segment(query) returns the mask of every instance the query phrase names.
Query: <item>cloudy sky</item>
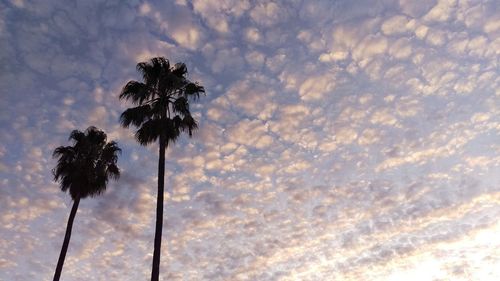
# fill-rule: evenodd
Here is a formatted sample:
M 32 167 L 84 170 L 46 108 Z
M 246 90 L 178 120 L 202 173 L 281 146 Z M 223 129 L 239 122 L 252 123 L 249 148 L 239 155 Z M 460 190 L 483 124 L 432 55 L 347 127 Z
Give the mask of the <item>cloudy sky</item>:
M 229 0 L 130 1 L 52 1 L 4 0 L 0 4 L 0 280 L 49 280 L 53 276 L 72 202 L 52 181 L 51 170 L 56 162 L 50 157 L 55 147 L 66 144 L 70 131 L 94 125 L 105 130 L 124 150 L 119 162 L 123 176 L 100 197 L 82 200 L 76 217 L 72 238 L 62 275 L 62 280 L 148 280 L 152 258 L 156 196 L 157 146 L 141 147 L 134 140 L 132 130 L 119 128 L 118 117 L 130 104 L 118 101 L 118 94 L 127 81 L 140 79 L 134 65 L 157 55 L 188 64 L 190 79 L 202 83 L 208 94 L 191 106 L 201 124 L 193 139 L 185 137 L 168 149 L 166 184 L 167 190 L 161 271 L 164 280 L 500 280 L 500 7 L 498 0 L 435 0 L 283 1 Z

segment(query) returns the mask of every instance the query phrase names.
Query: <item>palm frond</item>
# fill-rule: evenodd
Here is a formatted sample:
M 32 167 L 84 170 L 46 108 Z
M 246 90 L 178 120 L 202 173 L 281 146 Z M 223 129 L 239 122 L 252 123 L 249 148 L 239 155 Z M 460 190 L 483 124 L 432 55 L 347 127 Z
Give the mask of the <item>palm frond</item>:
M 184 78 L 184 76 L 188 73 L 186 65 L 183 63 L 176 63 L 172 69 L 171 72 L 176 76 L 180 78 Z
M 201 93 L 205 94 L 205 90 L 203 86 L 199 85 L 197 84 L 199 83 L 193 83 L 191 82 L 186 85 L 184 90 L 183 92 L 185 96 L 186 97 L 190 97 L 194 99 L 194 100 L 198 99 Z
M 55 149 L 52 155 L 53 158 L 61 157 L 61 160 L 65 161 L 69 161 L 74 157 L 75 153 L 74 147 L 70 146 L 60 146 Z
M 150 93 L 146 84 L 136 81 L 129 81 L 123 88 L 119 96 L 119 99 L 131 100 L 133 104 L 142 104 L 144 100 L 148 99 Z
M 167 96 L 171 95 L 172 91 L 178 88 L 179 80 L 180 79 L 173 75 L 169 72 L 162 75 L 162 76 L 158 78 L 158 82 L 157 84 L 158 88 L 158 92 L 159 92 L 161 96 Z
M 144 104 L 146 105 L 142 105 L 135 107 L 126 109 L 121 115 L 120 118 L 120 122 L 123 127 L 128 128 L 131 124 L 137 127 L 141 126 L 142 124 L 151 118 L 151 106 L 148 104 Z
M 143 81 L 147 84 L 151 85 L 154 80 L 155 82 L 155 76 L 156 78 L 154 66 L 148 62 L 142 62 L 137 64 L 136 69 L 141 73 L 143 77 Z
M 156 58 L 152 60 L 153 63 L 153 60 L 154 60 L 154 64 L 160 65 L 162 74 L 165 74 L 170 72 L 171 71 L 170 67 L 170 63 L 169 60 L 163 57 L 158 57 Z
M 175 100 L 173 103 L 173 107 L 172 105 L 173 111 L 174 113 L 178 113 L 182 115 L 183 116 L 187 114 L 189 114 L 189 105 L 188 100 L 184 97 L 180 97 L 176 99 Z
M 97 148 L 99 148 L 103 146 L 106 142 L 107 137 L 105 133 L 97 128 L 93 126 L 91 126 L 87 128 L 85 132 L 86 138 L 91 144 Z
M 117 165 L 116 164 L 112 164 L 108 166 L 107 170 L 107 174 L 110 178 L 114 179 L 118 179 L 120 175 L 120 171 Z
M 170 69 L 170 64 L 168 60 L 162 57 L 151 58 L 148 62 L 142 62 L 137 64 L 137 70 L 141 73 L 146 84 L 151 85 L 155 84 L 165 71 Z
M 85 134 L 82 132 L 78 130 L 73 130 L 70 134 L 68 140 L 73 140 L 74 142 L 78 142 L 83 140 L 85 138 Z
M 195 119 L 189 114 L 189 115 L 184 116 L 184 118 L 182 120 L 180 127 L 182 131 L 187 131 L 190 137 L 192 137 L 193 132 L 197 130 L 198 126 L 198 125 Z
M 102 157 L 101 157 L 105 163 L 109 163 L 112 164 L 117 162 L 118 158 L 118 154 L 121 154 L 121 149 L 120 149 L 115 141 L 111 141 L 105 145 L 102 151 Z
M 149 119 L 148 121 L 144 122 L 135 134 L 135 137 L 138 142 L 142 145 L 146 145 L 148 144 L 156 141 L 160 135 L 161 131 L 162 120 L 158 119 Z
M 165 120 L 163 128 L 162 128 L 165 135 L 165 140 L 170 143 L 175 143 L 178 138 L 180 134 L 180 125 L 181 119 L 179 116 L 175 116 L 173 119 L 169 119 Z

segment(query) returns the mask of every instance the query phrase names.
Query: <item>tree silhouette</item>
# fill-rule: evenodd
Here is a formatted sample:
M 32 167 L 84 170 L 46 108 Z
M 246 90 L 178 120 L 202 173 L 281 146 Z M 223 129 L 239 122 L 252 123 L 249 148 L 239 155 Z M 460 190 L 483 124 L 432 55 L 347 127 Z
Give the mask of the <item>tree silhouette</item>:
M 184 63 L 178 63 L 171 67 L 168 60 L 162 57 L 151 58 L 148 62 L 138 63 L 136 68 L 142 74 L 143 82 L 129 81 L 122 90 L 119 98 L 131 101 L 136 106 L 126 110 L 121 114 L 120 121 L 123 127 L 127 128 L 131 125 L 138 127 L 134 137 L 140 144 L 145 146 L 158 140 L 159 148 L 158 177 L 158 185 L 154 247 L 151 280 L 155 281 L 159 280 L 161 242 L 162 236 L 164 189 L 165 159 L 165 151 L 169 144 L 175 142 L 182 132 L 187 132 L 191 137 L 198 124 L 191 115 L 189 107 L 189 99 L 197 99 L 201 93 L 205 92 L 204 87 L 187 79 L 188 70 Z
M 72 131 L 69 138 L 73 142 L 73 146 L 61 146 L 55 149 L 53 153 L 53 157 L 58 159 L 56 167 L 53 170 L 54 180 L 60 183 L 60 187 L 63 192 L 69 191 L 73 204 L 68 221 L 64 240 L 53 279 L 54 281 L 59 280 L 70 240 L 73 222 L 79 205 L 80 199 L 97 196 L 105 191 L 109 178 L 118 179 L 120 172 L 117 165 L 118 155 L 121 150 L 114 141 L 107 142 L 107 136 L 103 131 L 91 126 L 83 132 L 76 130 Z

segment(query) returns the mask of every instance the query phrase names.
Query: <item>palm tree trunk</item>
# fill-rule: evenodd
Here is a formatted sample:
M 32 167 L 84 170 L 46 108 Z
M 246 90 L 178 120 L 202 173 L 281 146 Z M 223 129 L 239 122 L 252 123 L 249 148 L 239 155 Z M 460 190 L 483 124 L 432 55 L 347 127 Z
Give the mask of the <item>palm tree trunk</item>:
M 74 200 L 73 204 L 68 221 L 64 240 L 58 261 L 53 280 L 57 281 L 61 278 L 60 277 L 65 259 L 71 235 L 72 227 L 75 216 L 79 205 L 80 199 L 79 197 Z
M 156 221 L 156 225 L 154 242 L 154 246 L 153 261 L 152 268 L 151 281 L 158 281 L 159 279 L 160 264 L 161 244 L 162 236 L 163 214 L 164 188 L 165 159 L 165 155 L 166 145 L 163 137 L 160 136 L 159 152 L 158 175 L 158 191 L 157 198 Z

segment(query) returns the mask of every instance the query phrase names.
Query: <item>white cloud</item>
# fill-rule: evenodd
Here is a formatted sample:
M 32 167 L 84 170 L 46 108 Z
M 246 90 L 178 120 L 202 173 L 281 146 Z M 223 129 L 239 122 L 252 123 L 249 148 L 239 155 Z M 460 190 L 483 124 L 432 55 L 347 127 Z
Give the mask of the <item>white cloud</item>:
M 371 117 L 371 122 L 374 124 L 380 124 L 384 125 L 393 126 L 397 125 L 398 121 L 394 116 L 389 109 L 385 108 L 387 109 L 381 109 L 374 112 Z
M 418 38 L 422 40 L 426 37 L 427 34 L 429 29 L 428 26 L 424 25 L 418 25 L 416 29 L 415 30 L 415 34 L 417 37 Z
M 324 50 L 326 43 L 323 37 L 310 30 L 301 30 L 297 36 L 298 39 L 303 42 L 307 44 L 308 48 L 313 51 L 319 51 Z
M 456 0 L 439 0 L 437 4 L 422 18 L 426 21 L 432 22 L 435 21 L 440 22 L 447 21 L 451 18 L 453 17 L 453 13 L 455 12 Z
M 471 38 L 467 46 L 470 55 L 479 57 L 483 57 L 487 49 L 488 44 L 488 40 L 486 37 L 482 36 L 476 36 L 473 38 Z
M 66 276 L 70 279 L 95 274 L 113 279 L 139 279 L 150 270 L 157 166 L 157 146 L 139 147 L 131 130 L 122 129 L 116 120 L 127 105 L 116 100 L 125 81 L 141 79 L 134 67 L 136 63 L 158 55 L 187 63 L 191 79 L 203 82 L 208 94 L 191 104 L 201 126 L 192 139 L 183 137 L 167 150 L 167 184 L 163 254 L 165 278 L 175 280 L 275 280 L 279 279 L 322 280 L 333 275 L 346 280 L 375 280 L 415 278 L 414 264 L 423 264 L 430 278 L 483 279 L 496 275 L 494 253 L 479 242 L 498 232 L 492 220 L 500 214 L 496 188 L 499 146 L 495 141 L 498 124 L 499 81 L 496 64 L 500 46 L 498 18 L 493 1 L 314 1 L 216 1 L 132 2 L 118 6 L 98 0 L 80 2 L 72 7 L 51 1 L 34 2 L 19 8 L 10 2 L 0 4 L 1 62 L 10 68 L 0 76 L 0 84 L 6 95 L 2 97 L 0 121 L 6 134 L 0 134 L 0 213 L 0 257 L 0 280 L 49 279 L 53 270 L 40 262 L 47 256 L 57 256 L 71 200 L 50 181 L 51 151 L 65 140 L 72 129 L 83 129 L 90 123 L 105 127 L 109 138 L 118 140 L 124 151 L 119 163 L 123 170 L 122 179 L 99 198 L 83 201 L 74 226 L 74 255 L 68 252 Z M 437 255 L 441 264 L 432 265 Z M 475 238 L 465 244 L 464 237 Z
M 267 81 L 255 81 L 252 79 L 240 81 L 231 85 L 227 92 L 227 97 L 230 105 L 236 107 L 247 115 L 252 117 L 256 117 L 262 120 L 265 120 L 270 118 L 277 106 L 274 101 L 274 97 L 276 93 L 271 87 L 262 85 Z
M 399 0 L 399 3 L 401 8 L 404 13 L 416 18 L 421 16 L 425 14 L 436 4 L 436 0 L 422 0 L 417 2 L 412 0 Z
M 361 61 L 365 59 L 370 59 L 374 56 L 382 54 L 386 52 L 388 45 L 387 38 L 380 36 L 368 36 L 362 40 L 356 47 L 353 51 L 353 58 L 356 60 Z
M 415 25 L 415 20 L 410 20 L 407 16 L 398 15 L 390 18 L 383 22 L 381 28 L 382 32 L 386 35 L 395 35 L 399 34 L 404 33 L 413 29 Z
M 236 143 L 241 144 L 252 147 L 260 148 L 264 148 L 270 145 L 272 141 L 267 135 L 268 129 L 268 125 L 264 122 L 257 120 L 253 120 L 245 119 L 234 125 L 228 132 L 228 137 L 229 141 Z
M 142 3 L 139 7 L 139 12 L 141 15 L 145 15 L 150 13 L 152 10 L 152 8 L 150 4 L 146 2 Z
M 277 3 L 273 2 L 263 2 L 265 3 L 260 3 L 255 6 L 250 12 L 250 17 L 257 23 L 261 25 L 267 26 L 271 26 L 286 19 L 287 16 L 284 7 L 280 7 Z
M 107 123 L 108 118 L 108 114 L 106 108 L 103 106 L 98 106 L 89 114 L 88 123 L 95 126 L 99 128 L 105 127 Z
M 449 52 L 455 55 L 465 55 L 465 54 L 469 40 L 468 36 L 466 33 L 462 33 L 457 36 L 456 36 L 447 43 L 447 48 Z
M 357 134 L 356 130 L 347 127 L 345 128 L 341 128 L 336 131 L 335 134 L 336 141 L 340 144 L 349 144 L 353 142 L 357 139 L 358 134 Z
M 194 26 L 183 26 L 185 27 L 176 28 L 173 30 L 169 32 L 173 39 L 182 46 L 188 49 L 192 50 L 196 49 L 200 46 L 202 37 L 199 28 L 198 28 Z
M 340 25 L 333 30 L 332 35 L 333 42 L 332 44 L 333 46 L 337 45 L 345 50 L 349 50 L 355 47 L 356 45 L 361 39 L 363 35 L 366 31 L 360 28 L 359 29 L 346 25 Z M 360 34 L 360 31 L 365 31 L 365 32 Z
M 400 99 L 396 102 L 396 113 L 400 116 L 406 118 L 416 116 L 417 114 L 422 112 L 422 107 L 418 99 L 410 97 L 407 96 Z
M 248 64 L 252 65 L 253 67 L 258 68 L 262 67 L 265 62 L 266 57 L 265 56 L 263 53 L 256 51 L 252 51 L 246 54 L 245 53 L 245 58 Z
M 333 90 L 335 89 L 335 77 L 333 73 L 327 73 L 322 75 L 312 77 L 307 79 L 300 85 L 299 90 L 299 94 L 302 100 L 307 101 L 320 100 L 329 94 L 333 94 Z
M 486 20 L 486 21 L 483 28 L 484 32 L 491 34 L 493 34 L 499 31 L 500 31 L 500 17 L 498 16 L 494 17 L 492 17 Z
M 364 130 L 363 131 L 358 139 L 358 143 L 361 145 L 368 145 L 379 142 L 381 140 L 380 131 L 374 129 L 368 128 Z
M 319 60 L 323 62 L 330 62 L 341 61 L 347 59 L 349 55 L 349 52 L 343 51 L 338 51 L 334 52 L 324 53 L 320 55 Z
M 282 68 L 286 62 L 287 56 L 283 49 L 281 49 L 276 52 L 274 56 L 270 57 L 266 60 L 266 64 L 267 68 L 273 72 L 278 73 L 282 70 Z
M 248 0 L 242 1 L 227 0 L 221 1 L 206 1 L 194 0 L 193 5 L 194 11 L 200 14 L 210 27 L 221 33 L 226 33 L 230 31 L 230 22 L 233 17 L 238 18 L 242 16 L 250 7 L 250 4 Z
M 262 40 L 262 36 L 258 29 L 253 27 L 251 28 L 246 29 L 245 33 L 245 37 L 247 41 L 254 43 L 257 43 L 261 41 Z
M 431 29 L 427 32 L 426 33 L 426 41 L 430 44 L 434 46 L 441 46 L 445 44 L 446 42 L 446 34 L 444 31 L 435 29 Z

